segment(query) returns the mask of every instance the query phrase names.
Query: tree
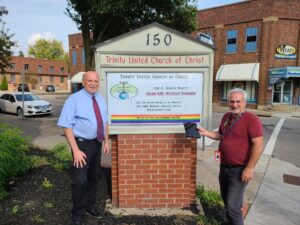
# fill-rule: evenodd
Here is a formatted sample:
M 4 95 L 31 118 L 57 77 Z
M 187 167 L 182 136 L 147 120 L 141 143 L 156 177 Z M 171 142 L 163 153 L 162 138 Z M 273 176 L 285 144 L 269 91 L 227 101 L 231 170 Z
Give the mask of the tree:
M 18 51 L 19 57 L 24 57 L 24 55 L 23 51 L 19 51 L 19 53 Z
M 5 23 L 2 19 L 1 17 L 8 14 L 8 12 L 5 7 L 1 6 L 0 7 L 0 27 L 1 25 L 0 32 L 0 72 L 2 73 L 4 72 L 6 67 L 8 67 L 10 62 L 11 56 L 13 53 L 11 49 L 17 45 L 17 42 L 12 40 L 12 36 L 13 38 L 14 34 L 9 34 L 9 29 L 6 29 L 5 27 Z
M 197 9 L 195 0 L 138 0 L 134 1 L 130 0 L 87 0 L 83 1 L 79 0 L 68 0 L 67 14 L 77 25 L 82 34 L 84 45 L 86 64 L 85 62 L 86 70 L 90 70 L 94 67 L 92 58 L 93 54 L 90 47 L 94 44 L 99 43 L 153 22 L 157 22 L 165 25 L 185 33 L 190 33 L 196 29 L 197 25 L 196 21 Z M 91 39 L 91 31 L 93 35 Z
M 0 86 L 0 90 L 8 90 L 8 84 L 5 74 L 4 74 L 1 85 Z
M 65 55 L 68 54 L 64 51 L 62 42 L 55 40 L 38 39 L 33 45 L 29 45 L 28 54 L 28 55 L 33 57 L 36 58 L 43 58 L 53 60 L 61 60 L 65 61 Z

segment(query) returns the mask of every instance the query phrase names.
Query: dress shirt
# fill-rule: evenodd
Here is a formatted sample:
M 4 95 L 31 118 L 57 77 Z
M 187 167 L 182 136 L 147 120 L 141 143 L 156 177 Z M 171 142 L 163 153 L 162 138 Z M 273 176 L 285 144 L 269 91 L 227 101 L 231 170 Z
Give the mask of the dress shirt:
M 92 95 L 88 93 L 85 89 L 81 90 L 69 96 L 64 105 L 58 121 L 57 125 L 66 128 L 72 128 L 75 137 L 81 137 L 87 139 L 95 139 L 97 136 L 97 122 L 94 110 L 93 108 Z M 107 121 L 107 107 L 103 96 L 97 92 L 95 95 L 96 100 L 99 106 L 103 122 L 104 128 L 106 127 Z M 104 136 L 106 130 L 104 129 Z

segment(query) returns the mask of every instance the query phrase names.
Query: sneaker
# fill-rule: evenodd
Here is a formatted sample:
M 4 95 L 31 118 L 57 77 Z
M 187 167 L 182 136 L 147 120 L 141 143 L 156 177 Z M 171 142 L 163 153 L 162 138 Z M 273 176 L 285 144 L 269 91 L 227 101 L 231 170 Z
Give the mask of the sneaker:
M 86 213 L 89 215 L 90 215 L 95 218 L 103 218 L 100 212 L 97 208 L 92 208 L 94 209 L 89 210 L 88 209 Z

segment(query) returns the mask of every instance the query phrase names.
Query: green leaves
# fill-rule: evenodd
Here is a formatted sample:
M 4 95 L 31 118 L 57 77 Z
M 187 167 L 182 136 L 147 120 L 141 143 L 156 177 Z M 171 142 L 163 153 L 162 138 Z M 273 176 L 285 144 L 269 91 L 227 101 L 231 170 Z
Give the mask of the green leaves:
M 8 84 L 7 79 L 5 74 L 4 74 L 1 85 L 0 86 L 0 90 L 8 90 Z
M 50 151 L 53 155 L 53 158 L 50 163 L 52 167 L 53 168 L 57 170 L 65 170 L 69 168 L 70 168 L 70 162 L 72 161 L 72 157 L 71 152 L 67 145 L 62 143 L 54 146 Z
M 12 40 L 14 34 L 9 34 L 9 29 L 6 29 L 5 27 L 5 23 L 2 19 L 1 17 L 4 15 L 8 14 L 8 12 L 5 7 L 1 6 L 0 7 L 0 72 L 3 72 L 5 69 L 9 64 L 12 53 L 13 53 L 11 49 L 18 44 L 17 43 L 17 42 Z
M 198 187 L 196 191 L 196 195 L 199 199 L 202 204 L 206 204 L 209 207 L 218 206 L 223 207 L 224 205 L 223 201 L 219 192 L 216 191 L 211 189 L 205 189 L 203 185 L 202 185 Z
M 38 39 L 33 45 L 29 45 L 29 49 L 28 52 L 29 56 L 31 56 L 35 58 L 41 58 L 53 60 L 66 60 L 65 56 L 66 54 L 63 48 L 63 46 L 62 42 L 55 40 Z
M 4 188 L 6 182 L 20 174 L 24 174 L 30 167 L 30 162 L 26 159 L 25 153 L 28 149 L 28 140 L 22 136 L 22 131 L 19 129 L 12 126 L 8 124 L 0 124 L 0 199 L 4 198 L 7 194 Z

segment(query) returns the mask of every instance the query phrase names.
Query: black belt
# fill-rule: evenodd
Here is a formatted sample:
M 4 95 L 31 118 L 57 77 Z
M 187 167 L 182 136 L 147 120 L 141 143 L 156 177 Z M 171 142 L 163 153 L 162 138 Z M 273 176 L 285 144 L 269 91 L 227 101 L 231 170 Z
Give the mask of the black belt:
M 87 139 L 80 137 L 75 137 L 75 140 L 79 142 L 93 142 L 97 141 L 96 137 L 95 139 Z
M 246 167 L 243 165 L 238 165 L 225 163 L 221 163 L 222 166 L 228 168 L 233 168 L 242 167 Z

